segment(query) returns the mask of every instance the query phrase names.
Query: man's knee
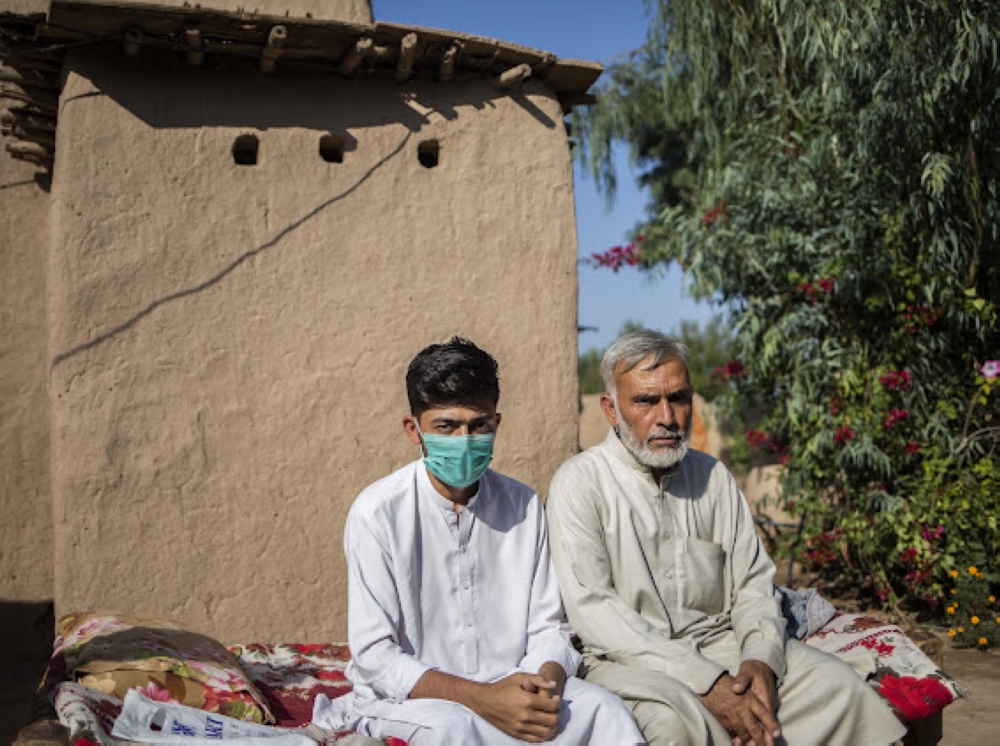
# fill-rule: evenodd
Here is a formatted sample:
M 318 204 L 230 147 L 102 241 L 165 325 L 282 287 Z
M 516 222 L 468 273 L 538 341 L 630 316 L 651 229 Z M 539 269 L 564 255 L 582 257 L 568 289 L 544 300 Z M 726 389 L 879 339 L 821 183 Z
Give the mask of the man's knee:
M 633 709 L 633 715 L 640 728 L 644 737 L 651 746 L 687 746 L 690 742 L 684 722 L 673 709 L 666 705 L 657 702 L 641 701 L 634 704 Z

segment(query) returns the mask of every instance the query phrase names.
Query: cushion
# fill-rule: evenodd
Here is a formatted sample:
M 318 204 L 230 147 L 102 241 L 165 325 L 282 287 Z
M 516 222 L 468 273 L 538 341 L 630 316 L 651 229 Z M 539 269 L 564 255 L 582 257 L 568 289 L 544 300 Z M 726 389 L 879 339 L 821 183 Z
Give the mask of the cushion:
M 85 611 L 68 614 L 59 620 L 53 654 L 43 685 L 46 691 L 52 691 L 59 682 L 72 681 L 121 700 L 129 689 L 138 688 L 153 699 L 172 701 L 250 722 L 273 723 L 274 719 L 264 698 L 233 656 L 221 643 L 162 618 L 141 614 L 97 611 Z
M 898 627 L 876 619 L 857 614 L 838 614 L 819 631 L 803 640 L 807 644 L 834 655 L 859 669 L 858 660 L 866 658 L 873 672 L 870 682 L 889 704 L 902 722 L 909 723 L 939 712 L 957 697 L 968 698 L 968 691 L 942 670 Z

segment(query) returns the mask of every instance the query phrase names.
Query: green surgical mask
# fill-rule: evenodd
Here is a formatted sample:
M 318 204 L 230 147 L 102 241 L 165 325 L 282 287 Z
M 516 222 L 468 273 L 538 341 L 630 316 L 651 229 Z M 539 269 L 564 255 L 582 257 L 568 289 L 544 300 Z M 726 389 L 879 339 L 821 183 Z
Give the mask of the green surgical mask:
M 428 471 L 440 481 L 448 486 L 463 489 L 479 480 L 485 472 L 492 459 L 495 434 L 445 435 L 425 434 L 421 432 L 426 452 L 423 461 Z

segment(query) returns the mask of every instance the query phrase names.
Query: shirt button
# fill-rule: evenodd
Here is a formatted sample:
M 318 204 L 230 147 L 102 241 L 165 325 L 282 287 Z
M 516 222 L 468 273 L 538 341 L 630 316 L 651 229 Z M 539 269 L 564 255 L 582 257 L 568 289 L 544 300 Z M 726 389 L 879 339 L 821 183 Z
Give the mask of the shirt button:
M 673 573 L 671 572 L 667 572 L 665 577 L 668 579 L 672 579 L 673 577 Z
M 467 582 L 463 582 L 462 584 L 462 588 L 466 590 L 470 589 L 469 588 L 469 583 Z
M 471 618 L 466 618 L 465 623 L 467 627 L 471 627 L 473 623 Z

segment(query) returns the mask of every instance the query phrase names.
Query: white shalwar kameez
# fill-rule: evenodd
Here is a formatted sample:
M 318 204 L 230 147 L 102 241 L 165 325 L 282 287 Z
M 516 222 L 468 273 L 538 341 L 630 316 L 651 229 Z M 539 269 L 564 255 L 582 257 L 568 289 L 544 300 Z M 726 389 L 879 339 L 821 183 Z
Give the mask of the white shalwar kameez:
M 843 662 L 794 640 L 785 642 L 783 618 L 773 584 L 775 569 L 756 532 L 749 506 L 726 468 L 715 458 L 690 450 L 673 473 L 656 483 L 649 469 L 636 460 L 612 430 L 604 442 L 568 460 L 554 476 L 546 505 L 554 561 L 569 622 L 584 643 L 585 678 L 615 692 L 629 703 L 649 744 L 731 744 L 731 738 L 700 700 L 725 671 L 735 675 L 742 661 L 752 659 L 766 663 L 777 676 L 782 742 L 796 746 L 890 744 L 906 731 L 877 693 Z
M 345 544 L 349 576 L 349 642 L 353 657 L 345 673 L 354 686 L 351 694 L 332 701 L 320 694 L 314 707 L 313 722 L 324 729 L 351 729 L 375 738 L 398 737 L 412 745 L 439 744 L 520 744 L 462 705 L 439 699 L 407 699 L 412 689 L 427 670 L 437 670 L 477 682 L 493 682 L 518 671 L 536 673 L 548 660 L 560 664 L 568 674 L 555 744 L 628 744 L 645 743 L 627 707 L 616 696 L 574 677 L 581 658 L 571 646 L 548 549 L 544 512 L 539 499 L 529 487 L 490 470 L 480 479 L 478 492 L 460 512 L 435 490 L 422 463 L 418 460 L 370 486 L 356 500 L 346 521 Z

